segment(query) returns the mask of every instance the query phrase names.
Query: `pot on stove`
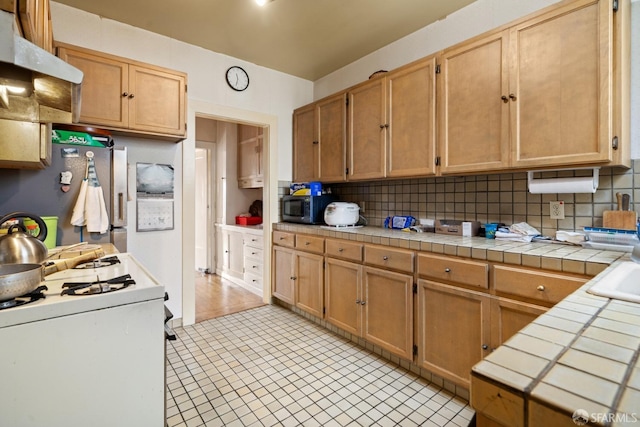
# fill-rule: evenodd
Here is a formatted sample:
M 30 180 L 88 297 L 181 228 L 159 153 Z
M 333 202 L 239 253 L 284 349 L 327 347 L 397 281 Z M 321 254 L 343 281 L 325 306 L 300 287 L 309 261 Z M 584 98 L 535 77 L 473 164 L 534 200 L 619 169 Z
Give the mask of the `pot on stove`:
M 47 234 L 47 228 L 45 223 L 39 216 L 24 212 L 13 212 L 0 218 L 0 225 L 13 218 L 29 218 L 35 221 L 38 225 L 40 230 L 39 234 L 35 237 L 28 233 L 25 227 L 19 224 L 12 225 L 8 230 L 7 234 L 0 238 L 0 264 L 40 264 L 47 258 L 48 252 L 47 248 L 43 242 Z

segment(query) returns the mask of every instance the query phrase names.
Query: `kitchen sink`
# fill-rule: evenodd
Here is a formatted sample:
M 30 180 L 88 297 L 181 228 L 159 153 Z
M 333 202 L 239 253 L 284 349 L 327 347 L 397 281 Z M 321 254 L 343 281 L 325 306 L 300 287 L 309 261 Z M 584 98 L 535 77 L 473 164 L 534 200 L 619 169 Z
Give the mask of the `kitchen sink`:
M 593 286 L 586 291 L 599 296 L 628 301 L 636 303 L 640 303 L 640 264 L 633 262 L 623 262 L 616 267 Z

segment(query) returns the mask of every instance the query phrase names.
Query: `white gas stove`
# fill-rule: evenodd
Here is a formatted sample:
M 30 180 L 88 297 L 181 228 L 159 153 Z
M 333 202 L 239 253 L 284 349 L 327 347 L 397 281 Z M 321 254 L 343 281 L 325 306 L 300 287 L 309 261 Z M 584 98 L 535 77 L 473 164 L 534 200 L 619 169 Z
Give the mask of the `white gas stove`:
M 0 310 L 0 376 L 7 387 L 0 387 L 0 424 L 25 427 L 112 426 L 165 426 L 165 371 L 164 288 L 130 253 L 115 254 L 118 262 L 104 266 L 87 265 L 83 268 L 65 270 L 45 277 L 43 298 L 18 306 Z
M 20 306 L 0 310 L 0 328 L 25 323 L 122 305 L 160 298 L 164 297 L 164 288 L 130 253 L 120 253 L 103 257 L 97 261 L 114 259 L 118 261 L 112 264 L 103 261 L 97 263 L 91 262 L 80 265 L 73 269 L 66 270 L 46 276 L 41 285 L 46 286 L 47 290 L 42 291 L 44 298 L 33 301 Z M 107 292 L 84 294 L 91 291 L 91 287 L 77 289 L 74 295 L 61 293 L 66 289 L 74 289 L 74 286 L 65 286 L 65 284 L 78 283 L 104 282 L 127 275 L 132 283 L 123 288 L 116 283 L 110 285 L 106 283 L 93 283 L 101 286 L 103 291 L 108 286 L 114 290 Z

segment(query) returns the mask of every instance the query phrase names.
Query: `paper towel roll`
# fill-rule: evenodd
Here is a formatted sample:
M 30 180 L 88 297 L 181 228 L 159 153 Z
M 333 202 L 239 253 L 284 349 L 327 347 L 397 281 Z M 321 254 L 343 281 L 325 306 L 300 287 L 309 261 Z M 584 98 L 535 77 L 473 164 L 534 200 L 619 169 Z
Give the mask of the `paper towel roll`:
M 595 193 L 599 184 L 599 168 L 593 168 L 593 176 L 589 177 L 575 177 L 549 178 L 533 179 L 533 172 L 528 172 L 528 180 L 529 192 L 533 194 L 570 193 Z

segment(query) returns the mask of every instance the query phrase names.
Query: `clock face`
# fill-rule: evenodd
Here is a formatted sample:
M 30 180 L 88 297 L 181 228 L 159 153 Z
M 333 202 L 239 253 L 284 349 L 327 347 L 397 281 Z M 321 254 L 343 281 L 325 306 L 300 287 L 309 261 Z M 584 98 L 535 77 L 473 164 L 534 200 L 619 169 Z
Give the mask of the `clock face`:
M 226 74 L 226 78 L 227 82 L 231 88 L 237 91 L 242 91 L 246 89 L 249 85 L 249 77 L 246 71 L 242 68 L 238 66 L 232 66 L 227 70 Z

